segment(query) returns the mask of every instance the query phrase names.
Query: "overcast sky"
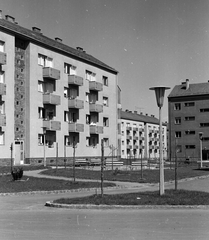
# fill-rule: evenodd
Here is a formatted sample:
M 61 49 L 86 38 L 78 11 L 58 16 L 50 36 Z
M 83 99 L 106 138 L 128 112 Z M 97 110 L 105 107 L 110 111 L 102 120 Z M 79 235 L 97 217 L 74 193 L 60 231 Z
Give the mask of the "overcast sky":
M 123 109 L 135 110 L 158 116 L 158 109 L 156 103 L 154 92 L 149 90 L 150 86 L 165 85 L 172 88 L 183 81 L 188 78 L 191 83 L 207 82 L 209 78 L 209 0 L 1 0 L 0 7 L 4 15 L 12 15 L 20 25 L 30 29 L 34 26 L 41 28 L 44 35 L 53 38 L 58 37 L 62 38 L 64 43 L 72 47 L 82 46 L 85 51 L 119 71 L 119 85 L 122 91 L 122 105 Z M 168 90 L 165 97 L 163 111 L 163 120 L 167 120 L 167 96 L 171 90 Z

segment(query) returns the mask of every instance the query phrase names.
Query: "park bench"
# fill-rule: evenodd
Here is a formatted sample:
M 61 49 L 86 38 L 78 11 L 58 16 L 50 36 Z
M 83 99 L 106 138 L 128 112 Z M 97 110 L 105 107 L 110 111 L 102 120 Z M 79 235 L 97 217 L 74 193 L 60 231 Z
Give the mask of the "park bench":
M 109 162 L 109 160 L 105 162 L 105 166 L 108 167 L 112 167 L 112 166 L 116 167 L 120 167 L 124 165 L 123 162 L 124 161 L 112 161 L 110 160 Z
M 88 166 L 89 164 L 89 162 L 85 159 L 76 159 L 75 162 L 75 166 L 77 167 Z

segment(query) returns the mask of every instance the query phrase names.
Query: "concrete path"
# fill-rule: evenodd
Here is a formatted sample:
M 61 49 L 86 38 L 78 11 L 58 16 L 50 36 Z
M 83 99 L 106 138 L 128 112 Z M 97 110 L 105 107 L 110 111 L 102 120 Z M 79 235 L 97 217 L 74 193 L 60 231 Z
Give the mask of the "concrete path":
M 153 186 L 158 186 L 158 184 L 141 183 L 135 182 L 130 182 L 114 181 L 110 181 L 104 180 L 105 183 L 115 183 L 116 185 L 117 186 L 123 188 L 137 188 Z M 61 180 L 72 181 L 72 178 L 63 177 L 59 176 L 53 176 L 41 174 L 39 173 L 43 171 L 44 170 L 36 170 L 32 171 L 24 171 L 24 175 L 30 177 L 45 178 L 56 179 Z M 88 179 L 82 179 L 76 178 L 76 181 L 91 182 L 100 182 L 100 180 Z

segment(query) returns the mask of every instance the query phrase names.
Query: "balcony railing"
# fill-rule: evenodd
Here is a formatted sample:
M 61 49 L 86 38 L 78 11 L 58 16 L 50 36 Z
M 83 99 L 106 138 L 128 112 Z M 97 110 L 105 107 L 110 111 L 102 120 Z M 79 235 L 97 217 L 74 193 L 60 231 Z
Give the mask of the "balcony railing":
M 132 127 L 127 126 L 126 129 L 127 131 L 131 131 L 132 129 Z
M 102 134 L 103 132 L 103 127 L 102 126 L 98 126 L 90 125 L 90 134 Z
M 68 131 L 71 132 L 84 132 L 84 124 L 76 123 L 69 123 L 68 127 Z
M 131 140 L 132 140 L 132 136 L 128 135 L 127 134 L 126 139 Z
M 48 104 L 57 105 L 61 105 L 59 104 L 61 103 L 60 96 L 52 94 L 53 93 L 44 93 L 43 96 L 43 104 Z
M 70 108 L 83 109 L 84 107 L 84 101 L 83 100 L 75 99 L 68 99 L 68 108 Z
M 139 149 L 139 146 L 138 145 L 134 145 L 133 148 L 133 149 L 137 150 L 135 149 Z
M 6 57 L 7 57 L 6 53 L 2 52 L 0 52 L 0 65 L 5 65 L 6 63 Z
M 95 81 L 89 81 L 89 88 L 90 90 L 101 91 L 103 90 L 103 84 Z
M 1 114 L 0 112 L 0 127 L 6 126 L 6 115 L 5 114 Z
M 129 144 L 125 147 L 128 149 L 132 149 L 132 145 L 129 145 Z
M 0 83 L 0 95 L 6 95 L 6 84 L 2 83 Z
M 94 103 L 90 103 L 89 106 L 89 111 L 91 112 L 95 112 L 99 113 L 103 112 L 103 105 Z
M 133 136 L 133 140 L 138 140 L 140 138 L 137 136 Z
M 68 75 L 68 84 L 74 84 L 72 85 L 82 86 L 83 84 L 83 78 L 79 76 L 75 75 Z
M 43 70 L 43 78 L 49 78 L 55 80 L 61 79 L 60 78 L 60 70 L 55 69 L 50 67 L 44 67 Z
M 60 121 L 48 120 L 43 120 L 43 128 L 46 128 L 46 130 L 53 131 L 61 130 L 61 123 Z

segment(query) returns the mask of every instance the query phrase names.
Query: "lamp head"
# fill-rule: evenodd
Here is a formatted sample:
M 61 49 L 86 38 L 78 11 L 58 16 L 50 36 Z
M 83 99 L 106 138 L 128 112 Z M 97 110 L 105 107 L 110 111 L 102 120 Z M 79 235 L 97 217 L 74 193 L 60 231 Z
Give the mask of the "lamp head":
M 148 89 L 153 90 L 155 91 L 156 99 L 158 107 L 160 107 L 160 109 L 163 105 L 165 90 L 170 89 L 170 87 L 160 86 L 156 87 L 152 87 Z

